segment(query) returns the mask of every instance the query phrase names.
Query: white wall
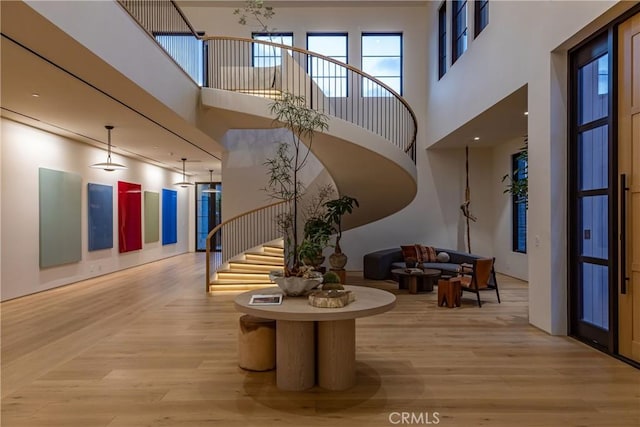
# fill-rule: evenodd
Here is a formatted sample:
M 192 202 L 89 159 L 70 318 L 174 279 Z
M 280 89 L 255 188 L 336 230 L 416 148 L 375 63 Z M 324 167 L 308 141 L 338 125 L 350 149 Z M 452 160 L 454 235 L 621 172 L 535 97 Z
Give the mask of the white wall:
M 179 174 L 131 159 L 114 155 L 113 161 L 127 164 L 129 170 L 112 172 L 88 168 L 90 164 L 104 161 L 107 152 L 88 145 L 11 121 L 2 119 L 0 160 L 1 164 L 1 251 L 1 299 L 5 300 L 33 293 L 183 253 L 188 251 L 189 231 L 189 195 L 193 190 L 176 187 L 171 184 L 181 178 Z M 43 269 L 39 269 L 39 210 L 38 181 L 40 167 L 76 173 L 82 175 L 82 261 L 75 263 Z M 142 184 L 142 191 L 161 192 L 162 188 L 176 189 L 178 193 L 178 244 L 164 245 L 160 241 L 143 245 L 142 250 L 118 254 L 117 213 L 117 180 Z M 114 186 L 114 248 L 89 252 L 87 232 L 87 183 L 96 183 Z

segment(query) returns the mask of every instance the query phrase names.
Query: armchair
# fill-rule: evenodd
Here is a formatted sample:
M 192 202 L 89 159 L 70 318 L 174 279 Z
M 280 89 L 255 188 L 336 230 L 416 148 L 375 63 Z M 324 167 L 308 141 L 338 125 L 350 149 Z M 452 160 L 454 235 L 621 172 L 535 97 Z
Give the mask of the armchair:
M 495 258 L 475 259 L 470 269 L 466 269 L 464 265 L 460 274 L 461 286 L 461 290 L 475 293 L 476 294 L 479 307 L 481 307 L 480 291 L 495 289 L 497 297 L 498 303 L 500 303 L 500 299 L 494 267 Z

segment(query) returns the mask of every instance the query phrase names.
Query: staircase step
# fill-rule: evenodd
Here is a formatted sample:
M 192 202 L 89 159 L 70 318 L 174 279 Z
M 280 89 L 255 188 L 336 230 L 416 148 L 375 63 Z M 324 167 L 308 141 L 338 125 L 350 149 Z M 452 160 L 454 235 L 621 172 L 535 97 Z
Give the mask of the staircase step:
M 248 268 L 228 268 L 223 270 L 218 270 L 217 274 L 222 274 L 226 276 L 237 276 L 258 277 L 269 276 L 269 272 L 278 268 L 274 268 L 271 270 L 252 270 Z M 280 269 L 282 272 L 283 268 Z M 276 265 L 272 267 L 277 267 Z
M 272 271 L 283 271 L 284 268 L 285 267 L 271 264 L 257 264 L 243 263 L 231 262 L 228 269 L 222 271 L 229 271 L 243 273 L 268 273 Z
M 245 259 L 248 261 L 260 261 L 265 264 L 280 265 L 284 265 L 284 258 L 281 256 L 273 255 L 262 253 L 250 252 L 252 253 L 245 253 Z
M 273 260 L 266 261 L 256 260 L 236 260 L 232 261 L 229 261 L 229 265 L 237 265 L 242 266 L 239 268 L 245 268 L 245 266 L 266 267 L 279 267 L 277 266 L 284 267 L 284 260 L 278 264 L 279 263 L 274 264 Z
M 284 256 L 284 248 L 277 246 L 275 246 L 263 245 L 263 253 L 273 255 Z
M 272 283 L 265 284 L 261 283 L 244 283 L 240 284 L 236 283 L 229 283 L 222 281 L 211 281 L 209 285 L 209 292 L 217 291 L 243 291 L 257 289 L 270 288 L 275 285 Z

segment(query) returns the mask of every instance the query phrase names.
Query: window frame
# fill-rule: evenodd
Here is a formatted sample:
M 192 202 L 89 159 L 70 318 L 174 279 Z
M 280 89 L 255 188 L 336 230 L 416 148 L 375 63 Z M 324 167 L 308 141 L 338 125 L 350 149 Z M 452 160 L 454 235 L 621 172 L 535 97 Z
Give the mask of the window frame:
M 293 47 L 294 43 L 294 32 L 276 32 L 272 33 L 260 32 L 252 32 L 251 37 L 252 40 L 257 40 L 256 37 L 291 37 L 291 45 L 288 45 Z M 251 67 L 256 67 L 255 63 L 257 58 L 256 53 L 256 45 L 252 43 L 251 63 Z M 258 56 L 258 58 L 268 58 L 271 56 Z M 272 66 L 277 66 L 280 64 L 275 64 Z M 279 44 L 285 44 L 284 42 Z M 265 41 L 263 40 L 258 40 L 259 41 Z
M 363 71 L 380 80 L 389 77 L 394 78 L 399 77 L 400 81 L 400 86 L 398 92 L 399 95 L 403 96 L 403 86 L 404 80 L 403 76 L 404 72 L 404 60 L 403 55 L 404 45 L 403 32 L 362 32 L 360 40 L 361 42 L 361 67 Z M 400 51 L 398 56 L 378 55 L 379 56 L 371 55 L 364 56 L 363 43 L 364 37 L 399 37 L 400 41 Z M 364 69 L 364 58 L 396 58 L 400 58 L 400 76 L 380 76 L 369 73 Z M 375 98 L 375 96 L 371 96 L 365 95 L 363 86 L 361 96 L 364 98 Z M 388 97 L 392 96 L 391 92 L 387 96 Z
M 447 3 L 445 0 L 438 9 L 438 79 L 440 79 L 446 74 L 447 68 L 447 20 L 446 16 L 447 12 Z
M 468 48 L 468 0 L 452 0 L 452 29 L 451 31 L 452 35 L 451 39 L 452 45 L 452 64 L 456 62 Z M 465 25 L 463 31 L 460 31 L 457 24 L 457 18 L 464 12 L 465 16 Z M 466 41 L 463 48 L 458 49 L 458 41 L 464 37 Z M 460 5 L 460 8 L 455 6 Z
M 475 0 L 474 5 L 474 38 L 477 38 L 480 33 L 488 26 L 489 20 L 489 0 Z M 486 8 L 486 21 L 483 20 L 483 13 Z
M 347 98 L 349 95 L 348 74 L 346 72 L 344 76 L 314 76 L 311 64 L 312 57 L 310 55 L 306 63 L 307 71 L 312 80 L 319 86 L 324 94 L 328 98 Z M 344 45 L 345 49 L 344 62 L 345 66 L 349 64 L 348 49 L 349 51 L 349 36 L 347 32 L 306 32 L 306 48 L 309 52 L 309 41 L 310 37 L 344 37 Z M 344 79 L 344 92 L 337 96 L 325 93 L 322 89 L 324 86 L 320 85 L 316 79 L 316 78 L 325 79 Z M 327 55 L 321 52 L 315 52 L 317 53 L 341 62 L 342 56 L 335 57 L 333 56 Z
M 528 225 L 527 216 L 527 199 L 519 200 L 514 196 L 512 194 L 512 248 L 513 252 L 525 254 L 527 253 L 527 229 Z M 511 154 L 511 173 L 512 179 L 521 179 L 528 178 L 526 171 L 528 165 L 526 160 L 521 159 L 521 152 Z M 522 224 L 520 215 L 523 208 L 524 210 L 524 218 Z M 524 234 L 523 236 L 519 233 L 522 226 L 524 229 Z

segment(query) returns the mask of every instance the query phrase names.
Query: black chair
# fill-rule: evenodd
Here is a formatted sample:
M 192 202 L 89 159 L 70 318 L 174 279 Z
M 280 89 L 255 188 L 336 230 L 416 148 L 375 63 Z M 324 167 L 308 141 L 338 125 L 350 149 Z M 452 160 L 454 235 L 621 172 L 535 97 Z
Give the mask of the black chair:
M 500 299 L 494 267 L 495 258 L 489 258 L 474 260 L 472 265 L 463 265 L 460 273 L 461 285 L 461 290 L 475 293 L 476 294 L 479 307 L 481 307 L 480 291 L 495 289 L 497 297 L 498 303 L 500 303 Z

